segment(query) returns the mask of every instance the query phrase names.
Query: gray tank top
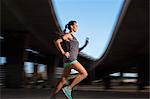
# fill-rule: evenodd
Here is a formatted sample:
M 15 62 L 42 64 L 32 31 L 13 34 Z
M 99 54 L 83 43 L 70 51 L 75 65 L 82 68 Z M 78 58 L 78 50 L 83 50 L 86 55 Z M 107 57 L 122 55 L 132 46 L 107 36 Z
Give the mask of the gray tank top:
M 77 39 L 71 34 L 73 37 L 73 38 L 70 42 L 69 40 L 70 45 L 70 49 L 69 54 L 70 52 L 70 57 L 68 58 L 64 57 L 64 63 L 73 62 L 71 61 L 77 60 L 77 58 L 79 50 L 79 43 Z

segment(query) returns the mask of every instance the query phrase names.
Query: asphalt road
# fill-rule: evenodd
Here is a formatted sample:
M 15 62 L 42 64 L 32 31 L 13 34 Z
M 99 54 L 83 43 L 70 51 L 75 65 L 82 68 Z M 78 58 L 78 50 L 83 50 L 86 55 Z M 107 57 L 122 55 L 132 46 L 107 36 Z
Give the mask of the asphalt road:
M 73 91 L 73 99 L 149 99 L 149 93 L 147 92 L 124 92 L 108 91 L 96 91 L 82 90 L 78 91 L 80 90 L 77 90 Z M 1 99 L 49 99 L 50 93 L 51 92 L 47 89 L 8 89 L 4 88 L 2 89 L 1 90 L 1 95 L 0 93 Z M 66 99 L 62 91 L 57 95 L 56 99 Z

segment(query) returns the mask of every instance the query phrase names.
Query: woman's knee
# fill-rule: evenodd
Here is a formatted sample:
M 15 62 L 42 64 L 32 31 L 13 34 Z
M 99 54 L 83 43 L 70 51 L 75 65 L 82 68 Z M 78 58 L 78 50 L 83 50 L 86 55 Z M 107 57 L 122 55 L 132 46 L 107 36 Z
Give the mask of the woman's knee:
M 83 75 L 85 75 L 85 79 L 88 75 L 88 73 L 87 72 Z
M 89 75 L 87 74 L 89 73 L 85 72 L 81 74 L 83 75 L 83 77 L 85 78 Z

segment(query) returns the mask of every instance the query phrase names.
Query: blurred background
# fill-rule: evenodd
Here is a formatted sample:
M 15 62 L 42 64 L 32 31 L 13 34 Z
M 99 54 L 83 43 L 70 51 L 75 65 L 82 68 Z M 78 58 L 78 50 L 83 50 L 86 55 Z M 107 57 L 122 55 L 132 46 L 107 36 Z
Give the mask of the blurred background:
M 106 90 L 116 91 L 135 92 L 140 91 L 149 93 L 149 20 L 149 0 L 47 0 L 42 0 L 36 1 L 32 0 L 28 1 L 24 0 L 1 0 L 1 13 L 0 52 L 0 86 L 2 90 L 2 93 L 8 91 L 5 89 L 14 89 L 18 88 L 31 89 L 52 89 L 56 85 L 60 78 L 63 70 L 63 64 L 62 57 L 55 47 L 53 43 L 54 38 L 59 34 L 61 34 L 66 24 L 71 20 L 77 21 L 79 28 L 76 34 L 76 37 L 79 41 L 80 50 L 78 57 L 78 61 L 82 63 L 90 75 L 78 85 L 74 89 L 78 91 L 83 90 L 108 91 Z M 72 70 L 71 75 L 77 75 L 76 71 Z M 142 95 L 148 97 L 148 94 Z

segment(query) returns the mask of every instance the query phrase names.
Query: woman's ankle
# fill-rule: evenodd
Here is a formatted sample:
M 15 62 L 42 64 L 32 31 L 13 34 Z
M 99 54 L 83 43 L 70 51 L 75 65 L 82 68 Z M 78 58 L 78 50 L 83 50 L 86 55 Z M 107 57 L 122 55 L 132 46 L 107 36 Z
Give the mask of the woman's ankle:
M 72 87 L 71 86 L 67 86 L 70 87 L 68 88 L 72 90 Z

